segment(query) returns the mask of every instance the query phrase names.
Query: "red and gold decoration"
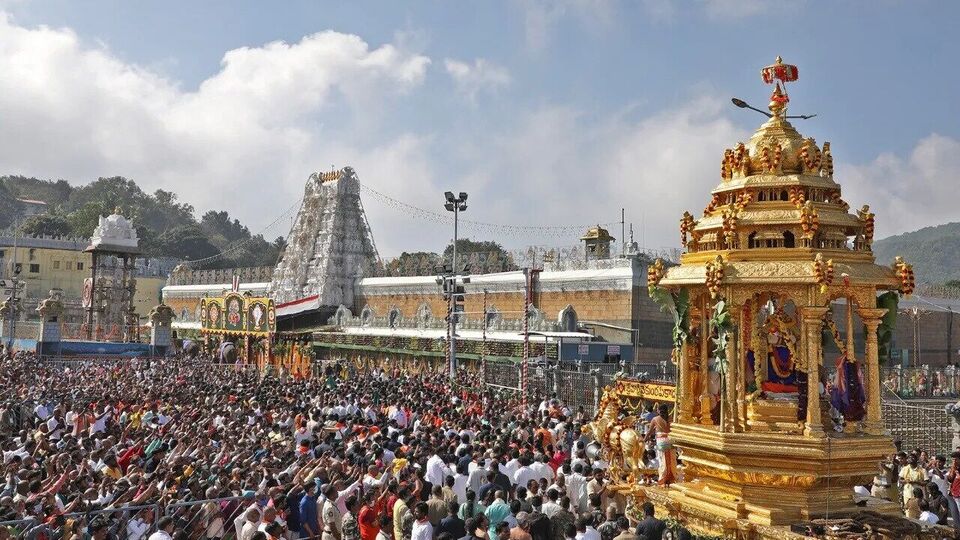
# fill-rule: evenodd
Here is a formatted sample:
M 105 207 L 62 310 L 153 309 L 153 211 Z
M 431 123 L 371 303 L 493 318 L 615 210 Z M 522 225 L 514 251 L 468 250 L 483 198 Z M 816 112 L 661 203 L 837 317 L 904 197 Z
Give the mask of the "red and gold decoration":
M 864 226 L 863 239 L 866 247 L 870 248 L 872 245 L 875 229 L 875 214 L 871 212 L 869 205 L 865 205 L 856 213 Z
M 670 426 L 669 441 L 683 452 L 684 481 L 667 487 L 617 484 L 613 488 L 652 502 L 698 534 L 751 539 L 798 539 L 789 526 L 827 515 L 858 511 L 852 487 L 872 481 L 878 463 L 894 449 L 885 431 L 880 401 L 879 365 L 882 319 L 890 308 L 880 299 L 913 292 L 913 269 L 899 258 L 892 268 L 876 264 L 871 248 L 875 220 L 868 208 L 852 214 L 835 180 L 830 145 L 801 135 L 787 118 L 788 96 L 784 85 L 798 80 L 798 69 L 779 58 L 761 71 L 764 82 L 775 86 L 769 103 L 770 116 L 749 139 L 723 151 L 719 181 L 701 218 L 680 220 L 685 249 L 677 266 L 651 269 L 647 279 L 652 298 L 674 316 L 673 342 L 678 374 L 674 420 Z M 820 397 L 821 374 L 831 367 L 839 368 L 829 396 Z M 832 436 L 831 404 L 847 421 L 842 437 Z M 613 425 L 620 411 L 602 410 L 593 428 Z M 829 309 L 834 303 L 844 306 L 847 319 L 841 332 Z M 902 514 L 898 503 L 871 502 L 871 510 Z M 840 352 L 822 347 L 823 331 L 829 332 Z M 629 464 L 629 455 L 611 456 L 621 464 Z M 854 340 L 861 327 L 854 317 L 862 321 L 865 339 Z M 621 453 L 629 450 L 620 439 Z
M 820 285 L 820 293 L 822 294 L 826 292 L 828 287 L 832 284 L 834 277 L 834 265 L 832 259 L 824 261 L 822 253 L 817 253 L 817 254 L 814 260 L 814 274 L 816 282 Z
M 656 287 L 666 274 L 663 260 L 661 258 L 657 258 L 652 264 L 648 266 L 648 288 Z
M 680 221 L 681 245 L 685 247 L 688 246 L 688 237 L 693 238 L 693 228 L 695 224 L 695 218 L 687 211 L 685 211 Z
M 706 280 L 705 285 L 709 292 L 712 299 L 716 299 L 719 293 L 724 274 L 724 262 L 721 255 L 717 255 L 715 260 L 706 263 Z
M 812 239 L 816 233 L 819 227 L 819 215 L 816 209 L 813 205 L 811 201 L 807 200 L 801 208 L 800 222 L 803 238 Z
M 915 289 L 915 276 L 912 264 L 906 263 L 902 257 L 897 256 L 893 266 L 900 283 L 900 293 L 904 296 L 910 296 Z
M 201 319 L 201 331 L 210 334 L 222 334 L 249 335 L 258 337 L 271 335 L 276 329 L 276 317 L 274 304 L 272 299 L 265 297 L 249 297 L 242 294 L 232 292 L 220 297 L 206 297 L 201 299 L 200 303 Z

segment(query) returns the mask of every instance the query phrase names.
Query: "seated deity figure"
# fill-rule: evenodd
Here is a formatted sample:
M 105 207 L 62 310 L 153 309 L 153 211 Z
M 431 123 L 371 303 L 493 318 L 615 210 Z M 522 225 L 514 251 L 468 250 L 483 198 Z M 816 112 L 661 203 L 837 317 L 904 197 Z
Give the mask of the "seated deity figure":
M 798 390 L 795 360 L 797 338 L 793 328 L 795 324 L 793 319 L 780 309 L 767 317 L 761 328 L 764 338 L 761 344 L 766 350 L 762 353 L 766 360 L 766 376 L 761 383 L 761 390 L 768 395 L 796 394 Z M 750 348 L 747 353 L 748 372 L 758 368 L 756 362 L 757 352 Z

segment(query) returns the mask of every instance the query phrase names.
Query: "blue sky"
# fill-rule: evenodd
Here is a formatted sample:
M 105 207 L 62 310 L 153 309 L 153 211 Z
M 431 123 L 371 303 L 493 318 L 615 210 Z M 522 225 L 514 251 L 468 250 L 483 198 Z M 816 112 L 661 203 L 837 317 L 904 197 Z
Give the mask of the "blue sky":
M 856 207 L 868 202 L 877 213 L 880 236 L 959 219 L 953 200 L 960 170 L 959 77 L 954 67 L 960 4 L 949 2 L 783 2 L 740 0 L 602 2 L 597 0 L 482 2 L 207 2 L 89 2 L 0 0 L 0 127 L 0 171 L 87 182 L 98 176 L 125 175 L 152 189 L 172 189 L 201 210 L 224 207 L 258 231 L 295 202 L 310 171 L 353 164 L 365 185 L 415 205 L 440 210 L 442 190 L 470 191 L 470 218 L 494 223 L 559 225 L 617 221 L 621 205 L 649 248 L 678 245 L 676 222 L 684 210 L 700 211 L 716 183 L 723 149 L 748 136 L 763 118 L 728 105 L 732 95 L 762 106 L 770 92 L 757 73 L 778 54 L 800 68 L 800 81 L 790 87 L 793 113 L 818 113 L 818 118 L 796 124 L 803 134 L 831 142 L 846 200 Z M 440 247 L 451 235 L 446 225 L 419 220 L 365 194 L 365 203 L 382 255 Z M 573 244 L 576 234 L 549 236 L 531 232 L 497 238 L 510 246 Z M 463 234 L 486 238 L 496 233 L 466 226 Z M 286 235 L 284 220 L 264 235 Z

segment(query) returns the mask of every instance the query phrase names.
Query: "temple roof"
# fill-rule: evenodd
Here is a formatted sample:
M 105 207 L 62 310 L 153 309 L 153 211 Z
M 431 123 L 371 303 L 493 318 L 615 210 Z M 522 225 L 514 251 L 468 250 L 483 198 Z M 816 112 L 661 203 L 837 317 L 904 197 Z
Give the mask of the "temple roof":
M 769 278 L 801 283 L 823 281 L 827 261 L 830 269 L 843 274 L 846 283 L 871 282 L 882 288 L 896 288 L 898 281 L 893 268 L 875 265 L 872 251 L 874 216 L 866 205 L 854 213 L 842 197 L 842 188 L 834 179 L 832 151 L 828 141 L 819 146 L 813 138 L 805 137 L 790 123 L 789 118 L 809 118 L 813 116 L 788 116 L 786 83 L 797 80 L 796 67 L 781 63 L 779 58 L 774 68 L 790 68 L 789 77 L 773 76 L 764 68 L 764 81 L 774 86 L 769 105 L 768 119 L 758 127 L 750 139 L 725 150 L 721 161 L 720 182 L 711 192 L 709 203 L 699 217 L 687 211 L 680 222 L 681 239 L 686 249 L 679 266 L 670 268 L 662 282 L 668 285 L 704 283 L 709 265 L 725 264 L 722 280 L 729 282 L 762 279 L 765 271 Z M 733 100 L 739 107 L 753 108 L 739 100 Z

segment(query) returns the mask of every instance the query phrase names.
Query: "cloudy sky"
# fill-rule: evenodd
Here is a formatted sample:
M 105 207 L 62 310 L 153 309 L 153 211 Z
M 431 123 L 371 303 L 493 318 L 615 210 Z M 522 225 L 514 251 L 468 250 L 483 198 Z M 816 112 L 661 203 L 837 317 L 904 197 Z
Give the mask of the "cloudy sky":
M 549 226 L 618 221 L 621 206 L 645 247 L 658 248 L 678 245 L 677 221 L 684 210 L 700 211 L 718 178 L 723 149 L 748 136 L 763 118 L 729 105 L 733 95 L 763 106 L 769 93 L 757 72 L 777 55 L 800 67 L 800 81 L 790 87 L 793 114 L 818 113 L 818 118 L 796 124 L 804 135 L 831 142 L 846 200 L 856 207 L 868 202 L 878 215 L 879 237 L 960 219 L 956 195 L 960 180 L 960 71 L 955 67 L 960 3 L 915 1 L 839 2 L 743 0 L 657 1 L 546 0 L 426 2 L 161 2 L 0 0 L 0 172 L 87 183 L 99 176 L 123 175 L 149 189 L 171 189 L 199 210 L 227 209 L 258 232 L 295 204 L 311 171 L 352 165 L 365 185 L 409 204 L 442 212 L 442 191 L 469 191 L 470 207 L 464 218 L 499 224 Z M 452 236 L 448 226 L 421 219 L 365 193 L 364 201 L 382 256 L 407 250 L 438 249 Z M 497 238 L 509 246 L 573 244 L 577 236 L 526 231 Z M 463 235 L 489 238 L 491 231 L 466 224 Z M 289 216 L 263 234 L 286 235 Z

